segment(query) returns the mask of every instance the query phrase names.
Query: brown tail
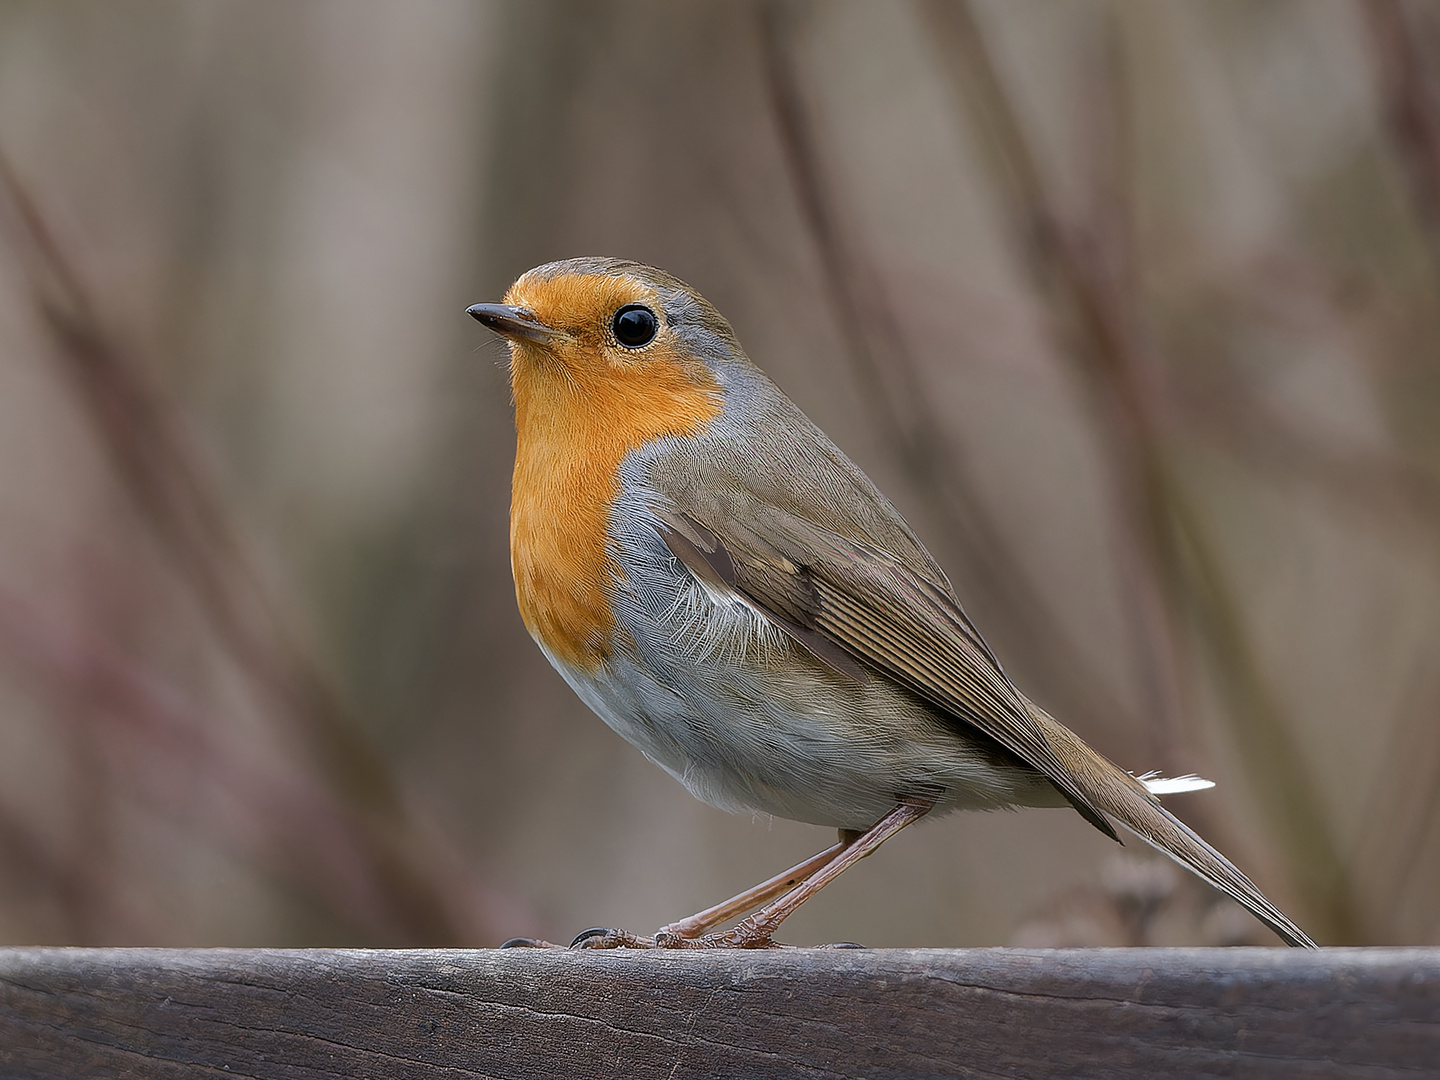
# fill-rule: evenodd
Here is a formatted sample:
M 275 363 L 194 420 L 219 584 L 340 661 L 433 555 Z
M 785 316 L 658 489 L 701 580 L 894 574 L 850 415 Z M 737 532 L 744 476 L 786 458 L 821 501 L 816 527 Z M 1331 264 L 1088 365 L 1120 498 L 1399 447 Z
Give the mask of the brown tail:
M 1239 869 L 1185 824 L 1168 812 L 1140 781 L 1095 752 L 1070 731 L 1032 703 L 1032 709 L 1060 759 L 1072 769 L 1079 786 L 1095 805 L 1151 845 L 1242 905 L 1292 947 L 1316 948 L 1317 944 L 1267 898 Z

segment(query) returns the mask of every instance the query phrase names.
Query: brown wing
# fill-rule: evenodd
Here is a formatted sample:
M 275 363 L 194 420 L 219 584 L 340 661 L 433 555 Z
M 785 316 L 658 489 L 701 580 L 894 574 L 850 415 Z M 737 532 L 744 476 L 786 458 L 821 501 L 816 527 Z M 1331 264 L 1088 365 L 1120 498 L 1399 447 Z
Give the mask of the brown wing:
M 672 552 L 694 571 L 737 591 L 768 613 L 820 659 L 845 674 L 852 674 L 856 661 L 895 680 L 958 721 L 978 731 L 1044 775 L 1086 819 L 1109 836 L 1118 839 L 1112 826 L 1082 789 L 949 590 L 872 545 L 846 537 L 776 507 L 757 502 L 749 507 L 753 526 L 731 520 L 702 522 L 682 511 L 658 514 L 668 528 L 661 532 Z

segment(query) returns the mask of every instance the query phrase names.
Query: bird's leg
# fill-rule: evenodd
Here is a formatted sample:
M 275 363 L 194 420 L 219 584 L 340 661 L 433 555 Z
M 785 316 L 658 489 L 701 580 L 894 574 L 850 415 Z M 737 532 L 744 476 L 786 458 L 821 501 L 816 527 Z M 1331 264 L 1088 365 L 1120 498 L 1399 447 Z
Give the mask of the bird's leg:
M 653 948 L 661 938 L 696 939 L 713 927 L 729 921 L 782 895 L 828 864 L 862 834 L 842 829 L 838 843 L 807 860 L 719 904 L 661 928 L 653 938 L 644 938 L 625 931 L 600 928 L 585 931 L 572 943 L 572 947 L 589 948 Z
M 923 817 L 934 805 L 933 800 L 912 799 L 902 803 L 859 837 L 846 844 L 844 836 L 831 860 L 778 898 L 728 931 L 695 938 L 656 934 L 655 945 L 668 948 L 764 948 L 775 947 L 771 937 L 780 924 L 802 904 L 850 866 L 873 852 L 888 838 Z
M 842 829 L 840 842 L 807 860 L 715 906 L 661 928 L 656 934 L 657 940 L 663 935 L 692 939 L 700 937 L 708 930 L 731 920 L 784 894 L 827 865 L 857 839 L 860 834 Z

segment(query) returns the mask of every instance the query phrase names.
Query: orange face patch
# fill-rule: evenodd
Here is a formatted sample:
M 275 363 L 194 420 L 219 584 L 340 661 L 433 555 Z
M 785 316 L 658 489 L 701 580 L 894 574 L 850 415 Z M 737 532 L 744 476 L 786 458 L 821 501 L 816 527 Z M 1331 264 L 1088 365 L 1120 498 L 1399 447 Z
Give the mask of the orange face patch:
M 660 313 L 648 286 L 628 278 L 574 273 L 545 281 L 523 277 L 508 291 L 504 302 L 531 309 L 541 323 L 561 333 L 545 344 L 512 340 L 511 378 L 516 411 L 517 453 L 512 492 L 511 555 L 519 609 L 529 632 L 553 654 L 573 665 L 594 671 L 608 654 L 614 624 L 604 586 L 617 572 L 607 554 L 608 517 L 618 490 L 618 467 L 628 453 L 655 438 L 695 433 L 717 415 L 722 406 L 718 384 L 702 363 L 688 355 L 662 330 L 652 343 L 639 351 L 620 348 L 609 332 L 614 312 L 628 303 L 646 303 Z

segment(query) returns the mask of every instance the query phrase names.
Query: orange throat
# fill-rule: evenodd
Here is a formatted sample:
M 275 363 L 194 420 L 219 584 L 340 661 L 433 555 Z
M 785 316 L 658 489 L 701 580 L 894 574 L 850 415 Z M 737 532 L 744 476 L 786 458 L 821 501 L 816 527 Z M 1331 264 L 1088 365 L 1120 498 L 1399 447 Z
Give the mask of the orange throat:
M 528 345 L 518 345 L 512 366 L 517 430 L 517 453 L 512 488 L 511 557 L 519 610 L 529 632 L 553 658 L 588 671 L 597 670 L 610 654 L 615 628 L 606 587 L 622 574 L 609 553 L 608 528 L 611 510 L 619 491 L 619 466 L 629 452 L 656 438 L 694 434 L 721 412 L 720 390 L 706 371 L 699 381 L 693 366 L 668 363 L 662 358 L 629 368 L 577 368 Z

